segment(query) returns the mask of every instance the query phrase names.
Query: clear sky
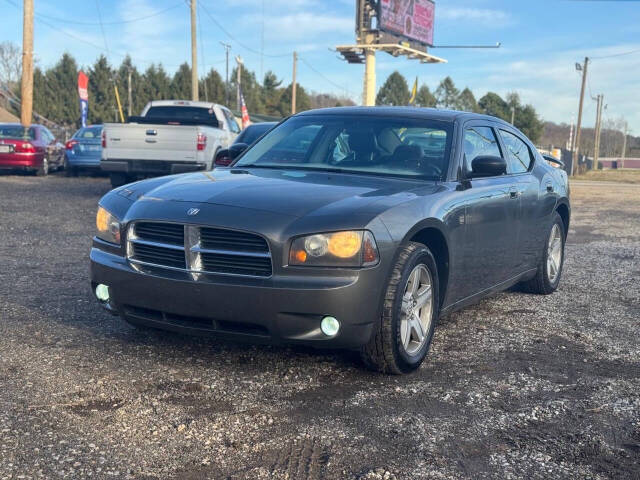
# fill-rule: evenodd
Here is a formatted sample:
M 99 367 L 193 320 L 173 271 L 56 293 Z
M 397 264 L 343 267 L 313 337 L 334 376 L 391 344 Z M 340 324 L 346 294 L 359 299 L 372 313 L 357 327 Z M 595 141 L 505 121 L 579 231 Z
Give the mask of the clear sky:
M 478 99 L 489 90 L 502 94 L 517 90 L 524 102 L 533 104 L 544 119 L 569 123 L 577 113 L 580 78 L 574 67 L 587 56 L 595 58 L 589 67 L 589 80 L 585 102 L 584 125 L 594 125 L 595 104 L 590 95 L 605 94 L 605 118 L 626 117 L 633 134 L 640 135 L 640 1 L 522 0 L 442 0 L 436 2 L 435 45 L 502 43 L 501 49 L 481 50 L 431 49 L 432 53 L 448 60 L 448 64 L 426 65 L 381 53 L 377 57 L 378 88 L 392 71 L 397 69 L 412 82 L 416 76 L 433 90 L 443 77 L 450 75 L 459 88 L 470 87 Z M 242 55 L 248 68 L 257 72 L 272 70 L 287 83 L 291 81 L 291 52 L 296 49 L 302 58 L 298 70 L 299 83 L 312 91 L 347 94 L 359 104 L 361 97 L 363 66 L 346 64 L 331 49 L 337 45 L 354 43 L 355 0 L 199 0 L 200 43 L 199 47 L 200 71 L 214 67 L 224 76 L 224 51 L 219 41 L 232 44 L 232 55 Z M 170 73 L 181 63 L 190 60 L 189 2 L 174 0 L 35 0 L 35 54 L 40 67 L 47 67 L 56 62 L 64 51 L 71 53 L 81 65 L 88 65 L 108 49 L 110 63 L 119 64 L 124 54 L 129 53 L 141 71 L 153 62 L 161 62 Z M 0 0 L 2 16 L 0 39 L 21 43 L 22 33 L 21 0 Z M 259 56 L 264 37 L 264 57 Z M 104 37 L 99 22 L 100 16 L 104 24 Z M 610 56 L 636 50 L 628 55 Z

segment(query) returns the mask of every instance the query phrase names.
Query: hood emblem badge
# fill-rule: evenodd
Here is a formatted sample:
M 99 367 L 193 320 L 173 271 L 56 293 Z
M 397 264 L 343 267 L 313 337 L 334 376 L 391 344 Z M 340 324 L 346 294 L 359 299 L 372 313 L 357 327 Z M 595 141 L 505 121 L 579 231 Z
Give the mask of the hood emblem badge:
M 200 210 L 199 208 L 191 208 L 187 211 L 187 215 L 192 216 L 194 216 L 198 214 Z

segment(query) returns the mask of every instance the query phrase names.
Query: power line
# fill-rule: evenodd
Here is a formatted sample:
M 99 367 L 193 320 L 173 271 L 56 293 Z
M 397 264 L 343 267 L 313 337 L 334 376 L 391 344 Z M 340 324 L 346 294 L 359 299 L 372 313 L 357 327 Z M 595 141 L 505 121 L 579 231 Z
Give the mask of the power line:
M 338 84 L 330 79 L 310 64 L 305 58 L 298 56 L 298 59 L 302 61 L 305 65 L 318 75 L 324 79 L 326 81 L 336 87 L 350 94 L 352 93 L 346 88 L 345 87 Z
M 228 31 L 224 27 L 209 11 L 201 2 L 199 5 L 207 15 L 218 28 L 224 33 L 232 40 L 240 46 L 245 49 L 254 54 L 272 58 L 288 57 L 291 53 L 275 54 L 267 54 L 260 52 L 260 51 L 248 46 L 240 41 L 236 38 Z
M 182 5 L 182 1 L 166 8 L 147 15 L 131 19 L 116 21 L 103 22 L 104 25 L 114 25 L 127 24 L 145 20 L 158 16 L 166 12 L 176 8 Z M 71 24 L 92 26 L 96 26 L 100 24 L 100 22 L 90 22 L 80 21 L 46 15 L 46 14 L 39 13 L 35 16 L 46 18 L 50 20 Z
M 590 59 L 604 59 L 622 56 L 629 55 L 631 54 L 640 52 L 640 49 L 635 49 L 635 50 L 609 55 L 597 57 L 590 57 Z

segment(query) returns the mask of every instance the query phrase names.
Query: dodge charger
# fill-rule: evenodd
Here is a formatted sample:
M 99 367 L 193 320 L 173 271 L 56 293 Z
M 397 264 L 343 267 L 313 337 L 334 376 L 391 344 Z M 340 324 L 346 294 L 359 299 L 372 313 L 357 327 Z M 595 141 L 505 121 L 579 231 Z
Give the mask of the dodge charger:
M 92 289 L 100 305 L 135 326 L 272 343 L 287 343 L 358 350 L 366 366 L 396 375 L 417 369 L 427 355 L 438 318 L 512 286 L 537 294 L 550 294 L 558 288 L 563 266 L 565 241 L 570 221 L 569 187 L 565 171 L 549 166 L 526 136 L 512 125 L 490 116 L 462 112 L 400 107 L 348 107 L 307 111 L 286 119 L 251 146 L 240 144 L 218 154 L 232 160 L 228 166 L 205 171 L 146 180 L 116 188 L 100 199 L 96 220 L 97 231 L 90 252 Z

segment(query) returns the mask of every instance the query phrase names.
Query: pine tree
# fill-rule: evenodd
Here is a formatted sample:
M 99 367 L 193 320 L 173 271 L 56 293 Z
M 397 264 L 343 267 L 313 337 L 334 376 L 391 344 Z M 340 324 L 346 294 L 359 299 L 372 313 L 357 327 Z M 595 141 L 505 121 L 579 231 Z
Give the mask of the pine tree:
M 200 80 L 200 89 L 202 93 L 201 96 L 205 95 L 205 100 L 207 97 L 209 101 L 223 105 L 226 103 L 225 84 L 220 74 L 216 70 L 212 68 L 205 77 L 204 79 Z
M 416 102 L 415 100 L 416 105 L 423 107 L 435 107 L 437 103 L 434 95 L 430 91 L 427 85 L 422 85 L 418 90 L 416 97 Z
M 292 84 L 290 84 L 284 89 L 283 89 L 279 99 L 278 109 L 276 115 L 278 114 L 284 117 L 291 114 L 292 90 Z M 297 83 L 296 90 L 296 112 L 299 112 L 311 109 L 311 100 L 305 89 Z
M 509 105 L 497 94 L 493 92 L 488 92 L 479 100 L 478 104 L 482 113 L 500 118 L 508 121 L 510 118 L 510 112 Z
M 186 63 L 181 64 L 171 80 L 170 91 L 170 95 L 171 99 L 184 100 L 188 100 L 192 98 L 191 79 L 191 67 Z
M 264 113 L 264 104 L 262 98 L 262 88 L 258 83 L 254 72 L 243 67 L 241 73 L 241 86 L 244 99 L 250 114 L 255 113 Z M 237 69 L 234 68 L 231 75 L 232 92 L 236 93 L 237 85 Z M 234 101 L 235 95 L 231 94 L 233 110 L 236 106 Z
M 441 81 L 435 92 L 435 97 L 437 101 L 437 107 L 445 109 L 459 109 L 460 105 L 459 100 L 460 91 L 456 88 L 452 78 L 448 76 Z
M 479 108 L 475 98 L 471 90 L 467 86 L 460 94 L 458 98 L 458 108 L 463 111 L 474 112 L 479 112 Z
M 278 80 L 275 74 L 271 71 L 267 71 L 264 77 L 262 88 L 262 97 L 266 115 L 279 115 L 279 106 L 280 98 L 284 89 L 280 88 L 283 80 Z
M 116 76 L 124 114 L 127 115 L 129 109 L 128 100 L 128 81 L 129 71 L 131 71 L 132 103 L 131 110 L 132 115 L 139 115 L 149 99 L 144 94 L 144 88 L 142 76 L 132 62 L 131 57 L 126 56 L 118 69 Z
M 89 81 L 89 107 L 88 122 L 94 124 L 108 122 L 113 122 L 115 118 L 116 108 L 117 108 L 114 87 L 114 73 L 112 69 L 109 65 L 105 56 L 101 55 L 90 69 L 88 73 Z
M 376 105 L 404 106 L 408 104 L 410 99 L 410 94 L 407 82 L 405 78 L 397 71 L 393 71 L 389 76 L 379 91 L 376 98 Z
M 171 82 L 167 74 L 160 63 L 157 67 L 155 64 L 151 64 L 143 75 L 143 80 L 145 96 L 150 100 L 164 100 L 170 98 L 170 88 Z

